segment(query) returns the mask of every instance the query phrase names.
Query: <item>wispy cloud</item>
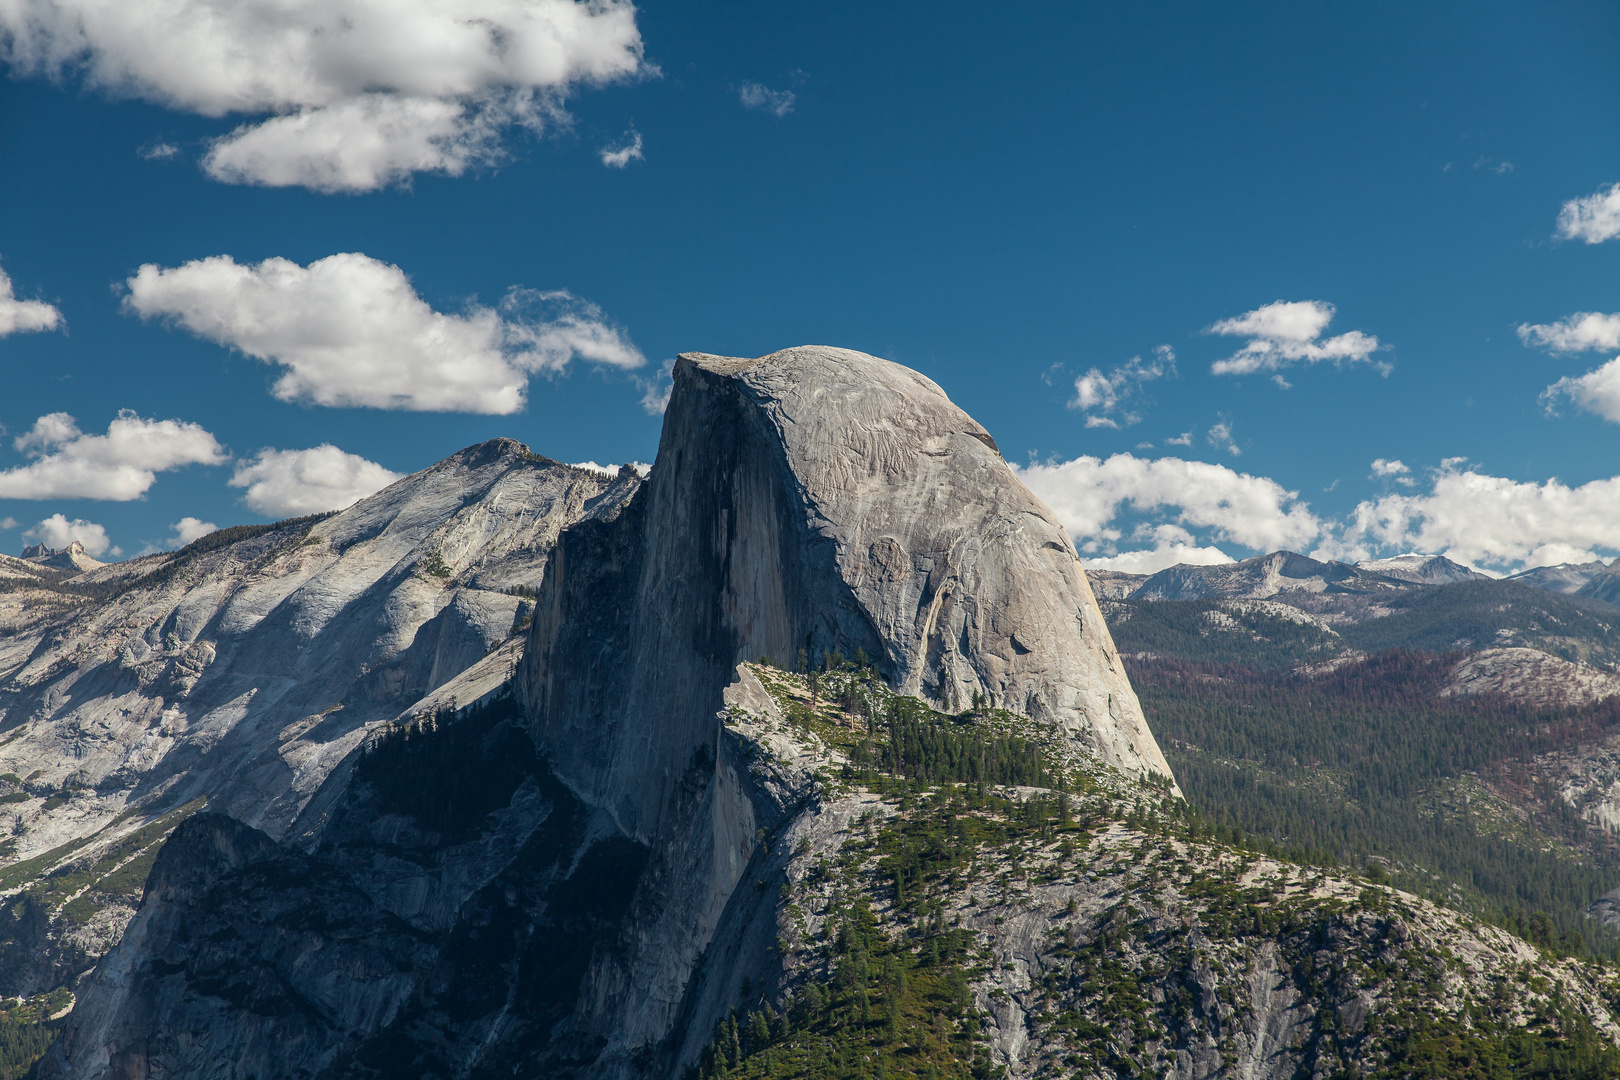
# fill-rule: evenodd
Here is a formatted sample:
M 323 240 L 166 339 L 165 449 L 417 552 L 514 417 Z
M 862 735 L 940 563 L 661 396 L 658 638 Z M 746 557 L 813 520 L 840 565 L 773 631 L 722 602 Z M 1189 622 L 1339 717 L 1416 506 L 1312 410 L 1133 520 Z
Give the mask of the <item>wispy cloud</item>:
M 126 309 L 143 317 L 167 319 L 199 336 L 284 368 L 272 391 L 278 399 L 330 406 L 496 414 L 512 414 L 524 408 L 531 373 L 561 373 L 575 359 L 628 370 L 646 362 L 625 331 L 609 322 L 599 308 L 565 291 L 511 290 L 497 310 L 475 305 L 462 315 L 439 313 L 422 300 L 400 268 L 355 252 L 330 256 L 304 266 L 276 257 L 257 264 L 238 264 L 230 256 L 216 256 L 165 269 L 148 263 L 127 281 Z
M 618 143 L 601 148 L 599 154 L 601 162 L 607 167 L 621 169 L 627 167 L 631 162 L 644 160 L 643 153 L 643 136 L 637 131 L 631 128 Z
M 1242 452 L 1235 440 L 1233 433 L 1233 426 L 1229 419 L 1222 417 L 1218 423 L 1212 426 L 1206 434 L 1206 440 L 1208 444 L 1224 451 L 1233 456 L 1239 456 Z
M 179 155 L 179 149 L 176 145 L 163 141 L 159 141 L 139 148 L 137 152 L 140 157 L 146 160 L 169 160 Z
M 1564 203 L 1558 216 L 1555 235 L 1561 239 L 1583 241 L 1588 244 L 1597 244 L 1620 236 L 1620 182 L 1590 194 Z
M 35 300 L 20 300 L 16 298 L 12 279 L 0 268 L 0 338 L 18 333 L 55 330 L 61 326 L 63 321 L 59 309 L 50 304 Z
M 1392 480 L 1396 483 L 1408 487 L 1415 486 L 1416 482 L 1410 475 L 1410 470 L 1408 466 L 1398 459 L 1389 459 L 1377 458 L 1371 464 L 1372 471 L 1370 478 L 1386 480 Z
M 1323 339 L 1322 334 L 1337 312 L 1333 305 L 1322 301 L 1277 301 L 1231 319 L 1219 321 L 1206 330 L 1211 334 L 1250 338 L 1234 356 L 1214 362 L 1211 369 L 1216 375 L 1240 375 L 1277 371 L 1301 362 L 1312 364 L 1330 362 L 1335 364 L 1368 362 L 1386 376 L 1392 368 L 1387 363 L 1372 361 L 1373 354 L 1387 348 L 1374 336 L 1355 331 Z
M 1146 383 L 1175 374 L 1175 356 L 1169 345 L 1160 345 L 1153 350 L 1153 360 L 1145 363 L 1139 355 L 1105 373 L 1095 366 L 1074 381 L 1075 396 L 1067 406 L 1085 413 L 1085 426 L 1117 428 L 1141 422 L 1141 414 L 1129 408 L 1128 403 L 1139 394 L 1142 386 Z
M 793 111 L 797 97 L 793 91 L 772 89 L 757 82 L 743 82 L 738 88 L 739 99 L 742 105 L 746 108 L 768 112 L 778 117 L 782 117 Z
M 1561 320 L 1548 324 L 1521 324 L 1517 329 L 1518 336 L 1526 346 L 1540 347 L 1555 353 L 1575 353 L 1583 351 L 1610 350 L 1620 348 L 1620 313 L 1577 312 Z
M 672 377 L 674 360 L 667 360 L 652 378 L 635 377 L 636 382 L 643 392 L 640 402 L 645 412 L 650 415 L 661 416 L 667 408 L 673 390 Z

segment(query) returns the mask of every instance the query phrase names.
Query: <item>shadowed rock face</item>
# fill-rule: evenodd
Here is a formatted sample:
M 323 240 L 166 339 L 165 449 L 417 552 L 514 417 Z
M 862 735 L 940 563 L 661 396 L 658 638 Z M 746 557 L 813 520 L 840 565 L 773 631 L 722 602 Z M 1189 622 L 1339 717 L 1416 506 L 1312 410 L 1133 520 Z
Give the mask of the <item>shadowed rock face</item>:
M 156 818 L 197 799 L 278 839 L 318 828 L 326 800 L 319 795 L 371 729 L 424 706 L 511 634 L 524 604 L 510 587 L 538 585 L 552 541 L 567 525 L 622 504 L 640 481 L 629 471 L 616 477 L 538 458 L 516 441 L 498 439 L 470 447 L 324 519 L 218 533 L 180 551 L 103 567 L 70 579 L 78 592 L 0 591 L 0 773 L 29 778 L 31 800 L 0 806 L 0 824 L 20 860 L 45 856 L 39 877 L 73 863 L 86 868 Z M 118 939 L 136 898 L 120 894 L 96 914 L 88 946 L 78 925 L 58 915 L 38 934 L 36 912 L 0 938 L 0 994 L 34 994 L 76 975 Z M 65 573 L 20 560 L 0 561 L 0 577 L 15 582 L 12 571 L 59 583 Z M 45 808 L 44 797 L 60 790 L 67 802 Z

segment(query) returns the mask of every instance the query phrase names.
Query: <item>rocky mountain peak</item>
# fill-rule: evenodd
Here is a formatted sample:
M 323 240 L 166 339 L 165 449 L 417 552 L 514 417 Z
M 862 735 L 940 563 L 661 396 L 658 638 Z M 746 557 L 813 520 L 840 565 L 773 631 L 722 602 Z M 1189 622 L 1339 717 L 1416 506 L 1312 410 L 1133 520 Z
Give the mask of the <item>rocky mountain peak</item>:
M 1592 574 L 1590 578 L 1576 590 L 1576 595 L 1587 597 L 1620 606 L 1620 559 L 1616 559 L 1614 563 L 1604 567 Z
M 1408 587 L 1410 582 L 1335 561 L 1320 561 L 1294 552 L 1278 551 L 1227 564 L 1207 565 L 1179 564 L 1150 576 L 1129 597 L 1136 600 L 1186 600 L 1210 598 L 1265 599 L 1283 593 L 1363 593 Z
M 1169 777 L 1067 535 L 1055 516 L 1016 478 L 988 434 L 931 380 L 898 364 L 845 349 L 808 345 L 749 360 L 689 352 L 678 359 L 655 469 L 629 512 L 612 525 L 564 533 L 548 574 L 524 667 L 524 686 L 537 737 L 564 777 L 638 838 L 654 834 L 680 784 L 670 765 L 713 743 L 713 714 L 738 662 L 767 656 L 786 666 L 821 665 L 830 654 L 869 656 L 892 688 L 956 710 L 979 699 L 1057 726 L 1127 773 Z M 624 661 L 608 667 L 595 660 L 605 645 Z
M 1489 580 L 1488 576 L 1439 555 L 1410 553 L 1388 558 L 1362 561 L 1355 565 L 1360 569 L 1389 577 L 1421 584 L 1445 584 L 1469 580 Z
M 1594 560 L 1578 564 L 1570 563 L 1533 567 L 1510 576 L 1508 580 L 1547 591 L 1569 594 L 1576 593 L 1591 580 L 1606 571 L 1607 565 L 1601 560 Z
M 594 473 L 538 458 L 516 441 L 503 439 L 472 446 L 331 516 L 228 530 L 216 543 L 82 573 L 75 591 L 44 592 L 65 576 L 54 571 L 28 580 L 23 570 L 78 556 L 73 550 L 0 567 L 0 575 L 28 584 L 0 594 L 0 733 L 0 772 L 30 777 L 30 797 L 7 804 L 5 819 L 14 856 L 37 861 L 40 876 L 107 851 L 144 850 L 163 834 L 142 832 L 199 800 L 278 839 L 292 835 L 307 843 L 320 828 L 327 784 L 336 791 L 367 733 L 413 712 L 470 704 L 509 676 L 515 649 L 500 647 L 522 628 L 557 533 L 579 520 L 612 512 L 631 497 L 640 479 Z M 84 934 L 51 908 L 48 935 L 0 941 L 0 993 L 30 993 L 45 980 L 76 972 L 122 930 L 132 902 L 128 892 L 108 895 L 93 921 L 94 943 L 78 951 L 58 949 L 59 935 Z M 307 824 L 293 824 L 313 802 Z
M 67 547 L 60 549 L 53 549 L 42 543 L 25 547 L 21 556 L 23 560 L 54 569 L 81 572 L 100 568 L 106 564 L 91 557 L 79 540 L 73 540 Z

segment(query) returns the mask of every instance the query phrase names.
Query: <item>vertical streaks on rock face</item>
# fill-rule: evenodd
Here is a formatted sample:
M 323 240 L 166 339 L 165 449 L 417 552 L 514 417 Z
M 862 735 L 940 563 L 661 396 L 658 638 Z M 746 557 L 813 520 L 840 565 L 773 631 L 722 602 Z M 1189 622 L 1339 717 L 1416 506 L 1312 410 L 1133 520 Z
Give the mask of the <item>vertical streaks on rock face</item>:
M 566 781 L 613 814 L 627 834 L 648 840 L 683 801 L 691 769 L 712 769 L 720 698 L 738 660 L 770 654 L 787 660 L 806 644 L 877 649 L 880 640 L 855 606 L 848 586 L 834 573 L 832 543 L 806 531 L 803 510 L 778 436 L 740 384 L 683 360 L 666 417 L 656 469 L 630 508 L 619 519 L 579 526 L 560 537 L 541 595 L 523 668 L 525 691 L 538 739 Z

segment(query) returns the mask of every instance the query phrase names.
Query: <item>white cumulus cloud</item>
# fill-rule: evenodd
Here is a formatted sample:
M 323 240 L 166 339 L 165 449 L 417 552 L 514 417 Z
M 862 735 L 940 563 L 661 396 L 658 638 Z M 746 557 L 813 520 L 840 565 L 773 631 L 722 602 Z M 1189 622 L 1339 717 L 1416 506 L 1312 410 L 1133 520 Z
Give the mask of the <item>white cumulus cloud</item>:
M 1218 540 L 1264 551 L 1285 548 L 1297 549 L 1320 536 L 1323 525 L 1297 495 L 1269 478 L 1240 473 L 1225 466 L 1170 457 L 1146 460 L 1125 452 L 1103 459 L 1089 455 L 1063 462 L 1036 463 L 1016 470 L 1024 483 L 1054 511 L 1091 565 L 1104 565 L 1095 559 L 1120 559 L 1130 554 L 1145 565 L 1143 552 L 1118 551 L 1127 535 L 1119 519 L 1127 513 L 1171 519 L 1135 528 L 1130 538 L 1154 544 L 1147 552 L 1176 552 L 1174 561 L 1230 561 L 1219 549 L 1206 547 L 1196 554 L 1191 529 L 1206 529 Z
M 562 372 L 575 357 L 618 368 L 636 368 L 646 361 L 623 330 L 609 323 L 598 308 L 563 291 L 512 290 L 496 309 L 476 305 L 461 315 L 438 313 L 420 298 L 401 269 L 359 253 L 336 254 L 304 266 L 276 257 L 257 264 L 238 264 L 229 256 L 214 256 L 167 269 L 146 263 L 127 282 L 126 308 L 140 316 L 166 318 L 199 336 L 284 368 L 272 391 L 281 400 L 343 407 L 509 414 L 524 408 L 530 374 Z
M 616 475 L 623 466 L 612 464 L 603 465 L 591 460 L 573 463 L 574 467 L 612 475 Z M 625 463 L 644 479 L 651 474 L 651 464 L 635 461 Z
M 1548 324 L 1522 324 L 1516 330 L 1523 344 L 1541 347 L 1557 353 L 1620 349 L 1620 313 L 1610 314 L 1591 312 L 1577 312 L 1562 320 Z
M 12 279 L 0 268 L 0 338 L 17 333 L 55 330 L 62 325 L 61 312 L 51 304 L 35 300 L 20 300 L 16 298 Z
M 1548 387 L 1540 397 L 1550 411 L 1554 411 L 1560 399 L 1566 399 L 1578 407 L 1611 422 L 1620 423 L 1620 356 L 1582 376 L 1566 376 Z
M 1352 559 L 1368 558 L 1375 550 L 1437 552 L 1464 564 L 1503 567 L 1591 561 L 1594 548 L 1620 549 L 1620 477 L 1600 479 L 1572 488 L 1553 478 L 1541 483 L 1525 482 L 1484 474 L 1461 459 L 1447 459 L 1435 473 L 1428 492 L 1391 494 L 1359 503 L 1340 536 L 1324 545 L 1323 554 Z
M 607 167 L 622 169 L 627 167 L 631 161 L 643 161 L 643 139 L 640 133 L 632 129 L 616 144 L 601 148 L 599 154 L 601 162 Z
M 357 455 L 347 453 L 328 443 L 306 450 L 281 450 L 266 448 L 238 466 L 229 483 L 232 487 L 245 488 L 244 501 L 254 511 L 276 519 L 342 509 L 400 479 L 402 475 Z
M 1069 408 L 1084 412 L 1086 426 L 1117 428 L 1141 422 L 1142 416 L 1128 407 L 1129 402 L 1137 396 L 1143 384 L 1175 374 L 1175 356 L 1169 345 L 1161 345 L 1155 348 L 1152 361 L 1144 362 L 1140 356 L 1133 357 L 1124 364 L 1115 366 L 1106 375 L 1096 366 L 1074 380 L 1075 396 L 1068 404 Z
M 1557 221 L 1556 236 L 1562 239 L 1581 240 L 1588 244 L 1597 244 L 1620 236 L 1620 182 L 1586 196 L 1570 200 L 1561 207 Z
M 778 117 L 783 117 L 794 109 L 797 94 L 788 90 L 774 90 L 759 83 L 750 81 L 742 83 L 738 88 L 739 100 L 744 107 L 771 113 Z
M 1171 544 L 1155 548 L 1127 551 L 1114 556 L 1085 558 L 1085 567 L 1136 574 L 1153 574 L 1176 565 L 1220 565 L 1236 561 L 1214 546 L 1201 547 L 1178 544 Z
M 79 519 L 67 519 L 62 513 L 55 513 L 22 533 L 22 539 L 33 544 L 41 544 L 54 549 L 69 548 L 74 541 L 78 541 L 90 557 L 98 557 L 112 547 L 103 525 Z M 118 549 L 112 548 L 113 554 L 119 554 Z
M 1241 375 L 1264 372 L 1275 372 L 1300 362 L 1312 364 L 1321 363 L 1370 362 L 1384 374 L 1389 374 L 1389 365 L 1371 360 L 1373 354 L 1385 348 L 1375 336 L 1353 331 L 1325 339 L 1321 336 L 1336 313 L 1334 305 L 1320 301 L 1277 301 L 1236 317 L 1220 321 L 1208 328 L 1207 333 L 1250 338 L 1238 352 L 1213 364 L 1211 369 L 1214 374 Z
M 1321 519 L 1294 493 L 1270 478 L 1240 473 L 1220 465 L 1172 458 L 1146 459 L 1122 453 L 1106 459 L 1083 457 L 1070 461 L 1033 464 L 1017 471 L 1026 484 L 1051 507 L 1073 538 L 1087 566 L 1148 574 L 1178 563 L 1213 564 L 1231 561 L 1229 544 L 1259 552 L 1290 548 L 1319 558 L 1355 561 L 1410 552 L 1439 554 L 1494 575 L 1529 566 L 1588 561 L 1620 552 L 1620 475 L 1571 486 L 1556 479 L 1522 481 L 1490 475 L 1461 458 L 1446 459 L 1418 482 L 1403 462 L 1378 458 L 1373 474 L 1407 486 L 1360 502 L 1345 519 Z
M 18 74 L 58 77 L 80 72 L 86 84 L 117 96 L 143 99 L 177 110 L 214 117 L 240 115 L 251 119 L 215 142 L 202 163 L 220 181 L 353 192 L 374 189 L 424 171 L 459 175 L 469 166 L 498 156 L 500 135 L 513 124 L 536 131 L 568 119 L 562 104 L 575 87 L 613 82 L 653 70 L 646 67 L 633 4 L 623 0 L 357 0 L 5 0 L 0 3 L 0 57 Z
M 29 499 L 74 498 L 128 501 L 141 497 L 155 482 L 156 474 L 191 464 L 220 464 L 229 457 L 214 436 L 195 423 L 172 420 L 148 420 L 126 410 L 119 413 L 103 435 L 81 433 L 75 418 L 64 412 L 41 416 L 30 431 L 14 439 L 15 448 L 32 459 L 26 464 L 0 471 L 0 498 Z
M 186 516 L 172 526 L 173 533 L 166 542 L 166 547 L 173 549 L 184 547 L 201 538 L 218 530 L 218 526 L 212 522 L 206 522 L 194 517 Z
M 1090 568 L 1142 574 L 1152 574 L 1178 564 L 1201 565 L 1222 565 L 1236 560 L 1215 546 L 1198 546 L 1189 531 L 1173 524 L 1161 524 L 1141 531 L 1143 539 L 1151 535 L 1154 545 L 1150 548 L 1131 550 L 1108 556 L 1086 558 L 1085 565 Z

